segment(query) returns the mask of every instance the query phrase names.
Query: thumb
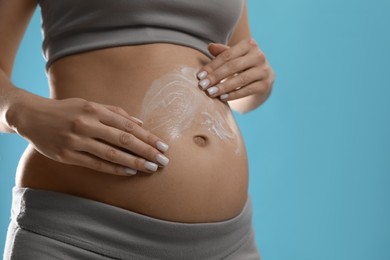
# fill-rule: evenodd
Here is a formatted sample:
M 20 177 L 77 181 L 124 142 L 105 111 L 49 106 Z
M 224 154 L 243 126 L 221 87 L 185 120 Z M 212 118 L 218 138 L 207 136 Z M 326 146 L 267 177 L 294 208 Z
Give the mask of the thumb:
M 230 47 L 226 45 L 218 43 L 211 43 L 208 45 L 208 49 L 211 55 L 216 56 L 218 55 L 227 49 L 231 48 Z

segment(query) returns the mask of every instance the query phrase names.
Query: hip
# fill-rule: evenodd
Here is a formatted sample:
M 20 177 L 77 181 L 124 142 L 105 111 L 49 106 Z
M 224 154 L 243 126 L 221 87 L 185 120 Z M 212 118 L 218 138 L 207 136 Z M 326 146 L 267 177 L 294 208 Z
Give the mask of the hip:
M 252 206 L 249 194 L 242 210 L 236 217 L 223 221 L 192 224 L 168 221 L 152 218 L 94 201 L 65 194 L 35 189 L 14 187 L 11 220 L 8 230 L 4 258 L 8 259 L 12 258 L 23 259 L 26 254 L 30 257 L 44 259 L 54 255 L 63 259 L 73 258 L 82 259 L 176 259 L 242 259 L 260 260 L 260 256 L 255 241 L 255 236 L 252 221 Z

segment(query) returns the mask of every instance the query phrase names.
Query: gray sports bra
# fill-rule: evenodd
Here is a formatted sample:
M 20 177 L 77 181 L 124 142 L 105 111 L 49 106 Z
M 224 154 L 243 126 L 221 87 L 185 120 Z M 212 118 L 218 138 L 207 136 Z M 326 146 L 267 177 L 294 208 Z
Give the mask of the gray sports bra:
M 55 60 L 67 55 L 90 50 L 115 46 L 141 44 L 157 42 L 173 43 L 194 48 L 211 58 L 206 46 L 211 42 L 227 43 L 238 22 L 241 15 L 245 0 L 80 0 L 37 0 L 41 10 L 41 23 L 43 39 L 42 49 L 46 64 L 46 71 Z

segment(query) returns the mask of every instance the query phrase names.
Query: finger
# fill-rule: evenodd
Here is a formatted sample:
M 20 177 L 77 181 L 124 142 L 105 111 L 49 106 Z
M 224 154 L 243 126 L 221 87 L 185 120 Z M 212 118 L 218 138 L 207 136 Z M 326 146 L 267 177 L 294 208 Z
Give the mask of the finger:
M 250 44 L 248 40 L 243 40 L 236 45 L 232 47 L 227 49 L 221 53 L 213 60 L 203 67 L 200 73 L 198 73 L 198 78 L 202 80 L 198 83 L 202 89 L 204 89 L 216 83 L 217 82 L 211 82 L 211 81 L 207 76 L 218 68 L 222 66 L 224 64 L 236 58 L 244 55 L 248 53 L 252 46 L 251 43 Z
M 156 148 L 162 152 L 166 152 L 168 150 L 169 146 L 159 138 L 148 131 L 144 129 L 137 124 L 132 121 L 116 116 L 111 112 L 107 110 L 107 113 L 103 112 L 101 116 L 101 120 L 100 121 L 104 124 L 118 129 L 129 133 L 133 135 L 137 138 L 150 145 Z
M 90 139 L 84 146 L 83 151 L 109 162 L 117 164 L 139 171 L 147 172 L 152 173 L 157 171 L 158 165 L 152 162 L 146 160 L 142 158 L 120 150 L 113 147 L 104 143 L 94 139 Z
M 125 167 L 121 165 L 115 164 L 101 159 L 83 152 L 80 152 L 76 153 L 70 153 L 67 159 L 73 163 L 70 164 L 89 168 L 93 170 L 110 174 L 122 176 L 131 176 L 136 174 L 137 170 L 130 168 Z
M 132 152 L 137 155 L 148 160 L 161 165 L 161 166 L 165 166 L 169 163 L 169 159 L 162 154 L 157 149 L 150 145 L 145 143 L 137 138 L 133 134 L 111 127 L 101 124 L 101 126 L 97 128 L 93 137 L 97 138 L 114 145 L 125 149 Z
M 225 82 L 230 80 L 226 78 L 234 78 L 237 76 L 231 76 L 238 73 L 238 75 L 242 74 L 242 72 L 251 68 L 254 68 L 257 64 L 258 66 L 258 61 L 257 57 L 251 56 L 243 56 L 229 62 L 225 64 L 216 70 L 211 74 L 207 77 L 209 78 L 211 82 L 215 82 L 216 84 L 221 83 L 223 83 L 221 81 Z M 251 83 L 247 81 L 247 78 L 245 74 L 243 80 L 245 80 L 245 83 L 239 85 L 238 87 Z M 208 87 L 210 88 L 206 88 L 210 94 L 213 93 L 213 89 L 209 91 L 209 89 L 213 87 Z M 257 75 L 258 73 L 254 74 Z
M 237 89 L 242 88 L 246 86 L 262 79 L 266 77 L 265 73 L 261 73 L 258 68 L 254 67 L 252 67 L 252 68 L 237 74 L 233 77 L 231 77 L 222 83 L 208 89 L 207 91 L 210 97 L 215 97 L 222 96 L 223 94 L 231 92 Z M 226 95 L 225 95 L 220 99 L 226 99 Z
M 149 160 L 156 162 L 164 166 L 168 164 L 169 160 L 152 146 L 138 139 L 133 133 L 135 133 L 137 128 L 141 132 L 150 133 L 133 122 L 129 120 L 123 118 L 119 120 L 124 120 L 126 125 L 130 125 L 127 128 L 128 131 L 120 130 L 118 128 L 112 127 L 103 123 L 93 124 L 89 124 L 88 122 L 80 121 L 77 126 L 75 131 L 79 134 L 93 138 L 97 138 L 111 145 L 115 145 L 133 151 Z M 81 142 L 77 142 L 71 137 L 68 143 L 73 145 L 71 146 L 77 150 L 89 152 L 91 148 L 90 145 Z M 158 150 L 163 150 L 167 147 L 161 147 L 161 144 L 157 142 L 157 146 L 161 149 Z M 111 117 L 112 120 L 115 117 Z M 123 158 L 123 155 L 119 158 Z M 73 144 L 77 144 L 77 146 Z
M 212 54 L 213 56 L 217 56 L 225 50 L 231 47 L 228 46 L 223 44 L 217 43 L 211 43 L 208 45 L 208 49 L 211 55 Z
M 123 109 L 119 107 L 110 105 L 102 105 L 111 111 L 120 115 L 135 122 L 136 123 L 140 126 L 143 126 L 143 121 L 133 116 L 131 116 Z

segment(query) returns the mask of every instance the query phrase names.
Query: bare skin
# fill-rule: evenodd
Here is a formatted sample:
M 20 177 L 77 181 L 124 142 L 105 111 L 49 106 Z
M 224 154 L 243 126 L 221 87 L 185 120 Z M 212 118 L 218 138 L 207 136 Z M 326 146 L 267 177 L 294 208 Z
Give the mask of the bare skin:
M 248 166 L 244 143 L 239 131 L 235 131 L 234 142 L 225 142 L 202 127 L 202 116 L 198 115 L 193 118 L 194 125 L 188 129 L 176 140 L 167 140 L 164 129 L 149 130 L 147 121 L 144 125 L 132 117 L 140 114 L 144 97 L 153 81 L 165 75 L 181 64 L 207 72 L 211 87 L 219 81 L 243 70 L 240 66 L 229 66 L 233 71 L 225 70 L 222 64 L 244 59 L 249 62 L 241 62 L 241 66 L 252 66 L 260 71 L 259 61 L 265 57 L 258 58 L 257 45 L 250 41 L 241 41 L 248 33 L 246 22 L 241 21 L 229 47 L 225 46 L 211 46 L 210 51 L 218 58 L 212 61 L 198 51 L 187 47 L 170 44 L 153 44 L 102 49 L 66 56 L 54 62 L 49 71 L 49 78 L 51 99 L 46 99 L 16 88 L 9 80 L 16 48 L 1 60 L 0 94 L 2 120 L 0 126 L 3 132 L 16 132 L 30 142 L 19 163 L 16 179 L 17 186 L 57 191 L 88 198 L 161 219 L 183 222 L 208 222 L 225 220 L 235 216 L 241 211 L 247 198 L 248 186 Z M 233 83 L 229 85 L 229 80 L 220 85 L 219 95 L 229 93 L 229 105 L 242 108 L 237 111 L 248 111 L 260 105 L 268 96 L 270 92 L 255 75 L 256 69 L 252 69 L 253 73 L 245 76 L 249 81 L 239 90 L 232 89 Z M 20 29 L 13 39 L 0 43 L 0 49 L 9 45 L 16 46 L 35 7 L 35 4 L 0 0 L 0 9 L 17 12 L 23 17 L 14 26 Z M 197 89 L 205 93 L 201 102 L 212 102 L 214 109 L 222 115 L 230 129 L 238 129 L 227 102 L 222 101 L 216 96 L 206 95 L 207 90 Z M 158 155 L 169 158 L 169 163 L 164 166 L 157 159 Z M 160 165 L 156 171 L 147 169 L 145 162 Z M 170 149 L 162 149 L 158 144 L 167 143 Z M 137 171 L 137 175 L 128 175 L 129 169 Z M 0 32 L 7 29 L 0 26 Z

